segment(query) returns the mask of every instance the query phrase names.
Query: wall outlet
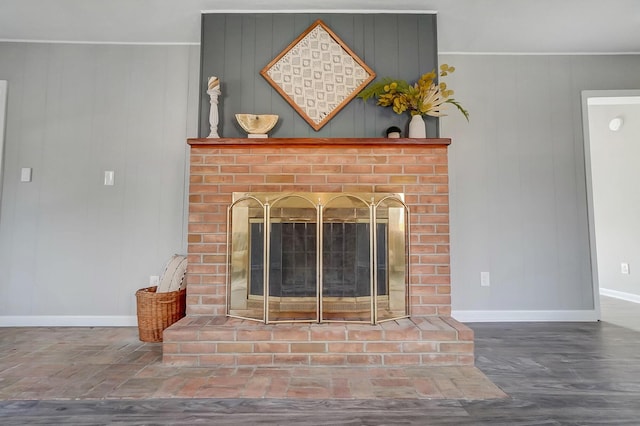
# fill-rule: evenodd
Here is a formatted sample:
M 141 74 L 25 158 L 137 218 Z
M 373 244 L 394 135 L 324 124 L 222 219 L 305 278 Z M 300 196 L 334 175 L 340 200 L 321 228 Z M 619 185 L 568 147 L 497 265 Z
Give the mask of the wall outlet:
M 629 274 L 629 265 L 630 264 L 622 262 L 624 263 L 621 263 L 620 272 L 623 274 Z
M 152 286 L 158 286 L 159 282 L 159 276 L 155 276 L 153 275 L 149 277 L 149 285 Z
M 488 272 L 481 272 L 481 286 L 490 286 L 490 273 Z

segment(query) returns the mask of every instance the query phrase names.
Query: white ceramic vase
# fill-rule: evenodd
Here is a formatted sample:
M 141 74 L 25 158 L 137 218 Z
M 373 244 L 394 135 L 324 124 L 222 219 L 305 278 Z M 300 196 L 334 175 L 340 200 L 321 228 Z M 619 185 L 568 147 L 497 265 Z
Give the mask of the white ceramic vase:
M 421 115 L 413 115 L 409 123 L 409 138 L 426 138 L 426 128 L 424 120 Z

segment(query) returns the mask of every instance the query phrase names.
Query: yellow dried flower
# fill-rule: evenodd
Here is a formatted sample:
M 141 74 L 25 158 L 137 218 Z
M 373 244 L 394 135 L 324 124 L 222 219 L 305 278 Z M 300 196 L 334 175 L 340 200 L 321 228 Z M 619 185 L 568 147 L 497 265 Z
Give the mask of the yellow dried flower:
M 371 84 L 357 96 L 366 101 L 373 96 L 377 99 L 377 105 L 385 107 L 391 106 L 398 115 L 408 110 L 411 115 L 418 115 L 442 116 L 445 104 L 452 103 L 468 120 L 469 114 L 453 97 L 454 91 L 447 88 L 445 81 L 435 82 L 438 77 L 444 77 L 454 72 L 456 68 L 447 64 L 442 64 L 438 75 L 435 70 L 421 75 L 415 84 L 409 85 L 406 81 L 388 78 Z

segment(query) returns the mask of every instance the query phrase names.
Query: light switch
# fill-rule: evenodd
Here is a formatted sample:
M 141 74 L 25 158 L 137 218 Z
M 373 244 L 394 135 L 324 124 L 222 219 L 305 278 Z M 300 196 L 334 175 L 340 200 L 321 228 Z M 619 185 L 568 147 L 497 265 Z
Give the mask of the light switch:
M 490 272 L 481 272 L 481 286 L 490 286 Z
M 629 264 L 624 262 L 622 263 L 621 264 L 621 273 L 624 274 L 629 274 Z
M 114 171 L 105 171 L 104 174 L 104 185 L 107 186 L 113 186 L 114 184 Z
M 21 171 L 21 182 L 31 182 L 32 178 L 32 168 L 22 168 Z

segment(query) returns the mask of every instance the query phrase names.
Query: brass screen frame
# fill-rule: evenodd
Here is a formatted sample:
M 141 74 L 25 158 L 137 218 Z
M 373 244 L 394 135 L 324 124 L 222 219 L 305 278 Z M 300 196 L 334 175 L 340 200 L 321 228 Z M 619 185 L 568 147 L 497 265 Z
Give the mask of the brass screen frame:
M 410 212 L 402 193 L 233 193 L 233 199 L 227 210 L 227 316 L 241 319 L 271 323 L 313 322 L 317 323 L 334 322 L 365 323 L 373 324 L 410 317 L 410 239 Z M 296 218 L 270 217 L 274 205 L 283 212 L 288 208 L 294 212 L 296 208 L 315 209 L 316 241 L 316 307 L 315 318 L 300 318 L 270 319 L 270 306 L 282 303 L 282 296 L 270 296 L 269 285 L 271 222 L 294 222 Z M 355 219 L 343 219 L 347 223 L 366 222 L 361 216 L 367 208 L 369 225 L 370 296 L 358 296 L 344 300 L 331 296 L 323 296 L 323 229 L 325 208 L 353 209 Z M 263 295 L 250 294 L 250 223 L 264 223 L 263 254 Z M 369 315 L 368 319 L 331 319 L 330 308 L 325 308 L 325 302 L 335 304 L 356 303 L 360 306 L 370 298 Z M 386 294 L 378 295 L 378 243 L 377 235 L 379 223 L 387 223 L 386 265 L 387 271 Z M 380 309 L 387 309 L 389 314 L 381 316 Z M 340 218 L 332 217 L 331 222 L 340 222 Z M 301 200 L 299 206 L 290 200 Z M 307 215 L 304 220 L 312 220 L 312 215 Z M 386 217 L 380 217 L 380 208 L 383 216 L 386 210 Z M 353 204 L 359 204 L 359 208 L 353 208 Z

